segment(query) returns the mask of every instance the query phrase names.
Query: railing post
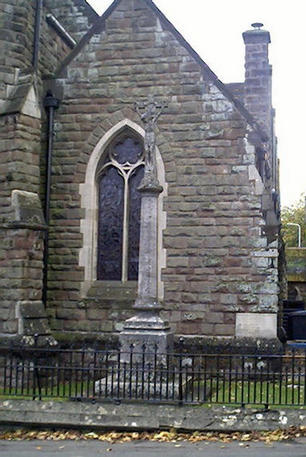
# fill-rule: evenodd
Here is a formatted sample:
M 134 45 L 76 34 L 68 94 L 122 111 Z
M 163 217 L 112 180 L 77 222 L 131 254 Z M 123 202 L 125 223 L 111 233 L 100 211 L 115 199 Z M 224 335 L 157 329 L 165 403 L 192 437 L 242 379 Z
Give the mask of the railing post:
M 219 373 L 220 369 L 219 368 L 219 355 L 217 355 L 216 358 L 216 403 L 219 403 Z
M 35 400 L 36 396 L 36 383 L 37 381 L 38 395 L 39 400 L 43 399 L 42 398 L 41 393 L 41 387 L 40 382 L 39 373 L 37 365 L 37 355 L 38 341 L 39 335 L 35 333 L 34 338 L 34 344 L 33 363 L 33 400 Z
M 132 380 L 133 372 L 133 352 L 134 346 L 132 343 L 130 346 L 129 363 L 129 397 L 131 400 L 132 396 Z
M 96 396 L 95 385 L 96 374 L 97 368 L 97 349 L 95 346 L 94 351 L 93 367 L 92 378 L 92 400 L 94 401 Z
M 154 370 L 153 374 L 154 378 L 153 382 L 154 384 L 153 390 L 154 394 L 154 400 L 156 400 L 156 394 L 157 376 L 157 356 L 158 348 L 157 344 L 155 344 L 154 349 Z
M 182 406 L 183 404 L 183 363 L 182 365 L 183 359 L 182 361 L 183 353 L 184 339 L 185 338 L 181 337 L 179 339 L 179 375 L 178 384 L 179 382 L 178 389 L 178 396 L 179 394 L 178 402 L 179 406 Z
M 295 347 L 293 347 L 292 354 L 291 372 L 291 404 L 294 404 L 294 397 L 295 379 L 295 368 L 296 352 Z
M 267 411 L 269 410 L 269 406 L 270 400 L 269 402 L 270 384 L 270 360 L 271 359 L 267 358 L 267 362 L 266 381 L 266 401 L 264 407 L 265 405 L 265 410 Z
M 244 396 L 244 387 L 245 389 L 244 382 L 244 377 L 245 361 L 245 357 L 243 356 L 241 360 L 241 383 L 242 387 L 241 392 L 241 407 L 243 408 L 245 407 Z
M 108 389 L 109 371 L 109 352 L 107 348 L 105 358 L 105 390 L 104 395 L 106 400 L 108 396 Z
M 142 346 L 142 366 L 141 371 L 142 369 L 141 386 L 141 394 L 143 400 L 144 398 L 144 392 L 145 374 L 145 356 L 146 346 L 144 343 Z
M 118 349 L 117 358 L 117 397 L 115 400 L 115 401 L 117 404 L 120 403 L 120 386 L 121 368 L 121 354 L 120 349 Z
M 183 404 L 183 381 L 182 364 L 182 353 L 180 353 L 179 356 L 179 402 L 179 406 L 182 406 Z

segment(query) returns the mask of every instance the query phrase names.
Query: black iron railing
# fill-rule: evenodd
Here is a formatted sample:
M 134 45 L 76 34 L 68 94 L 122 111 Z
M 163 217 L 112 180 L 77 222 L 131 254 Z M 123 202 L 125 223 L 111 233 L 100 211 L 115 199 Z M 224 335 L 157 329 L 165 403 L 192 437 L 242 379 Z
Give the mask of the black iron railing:
M 267 408 L 272 405 L 281 405 L 306 406 L 306 352 L 293 352 L 288 355 L 206 355 L 178 353 L 159 354 L 157 348 L 151 353 L 144 346 L 141 353 L 136 353 L 131 345 L 130 353 L 123 353 L 116 350 L 68 349 L 28 347 L 0 347 L 0 399 L 12 397 L 24 398 L 91 401 L 131 401 L 188 404 L 263 405 Z

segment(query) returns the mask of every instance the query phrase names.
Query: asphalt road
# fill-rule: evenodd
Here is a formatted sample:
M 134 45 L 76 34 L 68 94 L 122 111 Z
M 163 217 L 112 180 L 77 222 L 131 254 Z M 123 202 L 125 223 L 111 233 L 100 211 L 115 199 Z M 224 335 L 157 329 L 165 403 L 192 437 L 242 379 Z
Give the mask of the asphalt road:
M 97 441 L 0 441 L 0 457 L 38 457 L 43 455 L 43 457 L 98 457 L 102 456 L 117 457 L 161 457 L 165 456 L 170 457 L 246 457 L 306 457 L 306 439 L 297 441 L 276 443 L 268 446 L 263 443 L 251 443 L 240 445 L 236 442 L 228 444 L 218 443 L 172 443 L 136 442 L 121 444 L 110 444 Z

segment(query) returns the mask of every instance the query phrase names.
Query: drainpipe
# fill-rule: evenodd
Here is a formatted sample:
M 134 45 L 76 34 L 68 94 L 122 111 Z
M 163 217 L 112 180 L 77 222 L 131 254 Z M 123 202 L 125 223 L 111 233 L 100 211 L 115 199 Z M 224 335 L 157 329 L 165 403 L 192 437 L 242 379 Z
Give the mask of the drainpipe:
M 44 245 L 44 253 L 43 262 L 44 266 L 43 277 L 43 288 L 42 299 L 46 308 L 47 302 L 47 293 L 48 271 L 49 238 L 50 203 L 51 185 L 52 159 L 53 146 L 54 132 L 54 115 L 55 111 L 59 106 L 59 100 L 53 96 L 52 92 L 48 91 L 45 98 L 43 102 L 47 115 L 47 147 L 46 162 L 45 185 L 45 197 L 44 212 L 45 220 L 47 227 L 45 234 Z
M 32 61 L 34 72 L 36 72 L 38 67 L 39 55 L 40 32 L 43 1 L 44 0 L 36 0 L 36 11 L 34 29 L 34 34 L 33 55 L 33 59 Z

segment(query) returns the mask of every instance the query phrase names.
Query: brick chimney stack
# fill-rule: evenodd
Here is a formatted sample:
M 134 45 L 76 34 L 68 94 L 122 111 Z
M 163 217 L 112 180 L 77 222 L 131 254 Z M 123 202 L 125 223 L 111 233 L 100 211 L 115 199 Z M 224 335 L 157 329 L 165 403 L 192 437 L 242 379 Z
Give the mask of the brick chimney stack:
M 251 26 L 254 28 L 243 33 L 243 37 L 245 45 L 245 105 L 248 110 L 265 130 L 271 139 L 273 118 L 272 107 L 271 80 L 272 72 L 272 68 L 269 63 L 268 48 L 271 41 L 269 32 L 260 28 L 264 25 L 260 23 L 255 23 Z

